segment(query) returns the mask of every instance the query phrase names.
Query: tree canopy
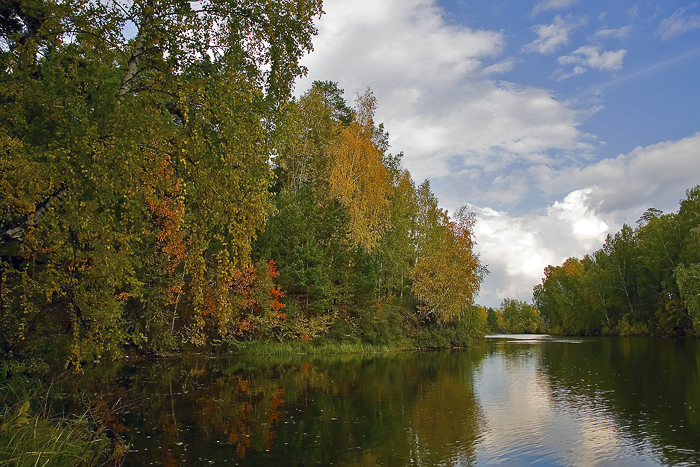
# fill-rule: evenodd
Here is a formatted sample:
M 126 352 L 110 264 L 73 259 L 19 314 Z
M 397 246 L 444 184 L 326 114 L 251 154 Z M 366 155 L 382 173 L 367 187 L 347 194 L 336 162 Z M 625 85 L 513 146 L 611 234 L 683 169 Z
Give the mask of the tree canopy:
M 431 321 L 453 322 L 468 311 L 485 271 L 472 249 L 473 218 L 461 210 L 454 219 L 439 209 L 427 183 L 417 188 L 398 157 L 388 153 L 388 133 L 373 121 L 377 103 L 370 90 L 358 97 L 351 109 L 335 82 L 318 82 L 300 99 L 291 99 L 294 80 L 305 72 L 299 59 L 312 48 L 313 19 L 323 13 L 320 0 L 270 2 L 261 0 L 188 2 L 183 0 L 110 2 L 33 0 L 0 4 L 0 195 L 0 349 L 4 355 L 41 355 L 69 365 L 102 354 L 117 354 L 125 347 L 157 351 L 233 339 L 264 338 L 309 340 L 326 333 L 387 340 L 412 334 Z
M 686 191 L 686 198 L 680 202 L 679 213 L 665 214 L 652 207 L 642 215 L 635 229 L 625 224 L 620 231 L 608 236 L 602 248 L 582 259 L 570 258 L 561 266 L 547 266 L 543 282 L 534 287 L 534 300 L 549 328 L 555 332 L 571 334 L 620 334 L 624 335 L 645 334 L 671 336 L 687 336 L 697 334 L 700 312 L 697 305 L 700 290 L 698 276 L 698 230 L 700 223 L 700 186 Z

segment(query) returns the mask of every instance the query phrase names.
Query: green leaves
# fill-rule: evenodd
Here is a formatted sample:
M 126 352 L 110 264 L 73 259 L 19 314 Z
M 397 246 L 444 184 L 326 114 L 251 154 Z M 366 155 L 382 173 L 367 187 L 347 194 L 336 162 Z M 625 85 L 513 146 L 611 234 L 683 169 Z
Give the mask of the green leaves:
M 207 315 L 207 299 L 218 297 L 218 309 L 231 315 L 231 276 L 250 265 L 251 243 L 269 213 L 271 133 L 279 109 L 290 95 L 293 79 L 302 72 L 297 60 L 311 47 L 312 18 L 321 13 L 320 2 L 213 1 L 198 2 L 141 0 L 125 4 L 97 2 L 22 2 L 3 6 L 3 39 L 8 47 L 0 52 L 0 108 L 4 117 L 0 125 L 0 203 L 3 209 L 2 242 L 15 245 L 1 248 L 0 279 L 0 346 L 3 353 L 44 352 L 51 345 L 56 359 L 76 364 L 92 355 L 117 352 L 127 343 L 159 349 L 187 342 L 204 343 L 208 337 L 228 332 L 218 325 L 231 321 Z M 134 38 L 121 35 L 135 26 Z
M 700 260 L 697 245 L 697 230 L 700 223 L 698 196 L 698 187 L 688 190 L 678 213 L 666 215 L 650 207 L 640 219 L 635 230 L 625 224 L 619 233 L 608 236 L 602 249 L 580 261 L 574 258 L 567 260 L 563 266 L 546 268 L 544 281 L 534 289 L 534 299 L 548 325 L 556 332 L 583 334 L 609 333 L 614 334 L 649 334 L 671 336 L 691 335 L 697 333 L 697 287 L 695 273 Z

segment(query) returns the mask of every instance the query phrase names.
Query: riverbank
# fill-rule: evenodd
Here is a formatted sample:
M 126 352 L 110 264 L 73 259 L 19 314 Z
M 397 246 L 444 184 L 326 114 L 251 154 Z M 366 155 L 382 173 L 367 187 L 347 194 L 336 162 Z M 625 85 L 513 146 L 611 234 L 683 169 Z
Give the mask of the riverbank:
M 22 361 L 5 361 L 0 368 L 0 402 L 3 407 L 0 413 L 0 465 L 41 465 L 50 459 L 51 465 L 66 466 L 117 465 L 129 448 L 116 431 L 117 420 L 124 409 L 118 406 L 122 402 L 112 394 L 103 394 L 93 389 L 86 395 L 64 393 L 59 384 L 82 373 L 82 367 L 73 368 L 72 373 L 60 372 L 39 360 Z M 384 344 L 372 343 L 360 340 L 338 340 L 323 338 L 308 342 L 298 340 L 282 342 L 270 340 L 225 340 L 212 343 L 204 353 L 198 348 L 159 353 L 125 352 L 116 359 L 120 365 L 129 365 L 139 361 L 159 359 L 166 366 L 176 365 L 179 360 L 205 356 L 216 357 L 290 356 L 359 355 L 394 354 L 416 351 L 466 347 L 478 341 L 478 336 L 470 338 L 438 326 L 430 332 Z M 55 402 L 65 403 L 66 398 L 81 401 L 72 405 L 77 410 L 58 414 L 51 410 Z M 109 361 L 93 360 L 91 364 L 110 365 Z
M 600 464 L 666 466 L 697 463 L 698 441 L 698 342 L 693 339 L 667 339 L 616 337 L 549 338 L 511 335 L 502 339 L 491 339 L 465 350 L 343 353 L 272 354 L 270 350 L 247 355 L 222 352 L 164 358 L 144 358 L 86 364 L 83 373 L 65 382 L 61 391 L 123 391 L 115 397 L 104 397 L 107 406 L 123 394 L 122 411 L 113 418 L 128 449 L 124 463 L 130 465 L 372 465 L 446 464 L 493 465 L 506 463 L 536 464 Z

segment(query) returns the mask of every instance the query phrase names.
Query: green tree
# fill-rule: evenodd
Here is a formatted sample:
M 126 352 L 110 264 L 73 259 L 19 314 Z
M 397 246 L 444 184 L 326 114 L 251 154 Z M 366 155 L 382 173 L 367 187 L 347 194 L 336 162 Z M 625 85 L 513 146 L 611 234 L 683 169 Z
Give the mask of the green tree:
M 503 318 L 508 332 L 517 334 L 524 333 L 537 333 L 544 332 L 543 322 L 537 309 L 525 302 L 513 299 L 505 298 L 501 304 L 499 311 Z
M 391 216 L 389 229 L 382 238 L 380 248 L 382 279 L 381 287 L 391 295 L 397 295 L 400 301 L 411 292 L 410 272 L 415 265 L 417 258 L 416 244 L 413 234 L 416 230 L 416 224 L 418 212 L 418 203 L 415 185 L 408 171 L 401 167 L 401 157 L 404 155 L 400 154 L 394 157 L 390 156 L 385 160 L 392 182 L 392 193 L 389 197 Z
M 640 298 L 647 314 L 655 318 L 659 332 L 668 335 L 675 335 L 684 334 L 690 323 L 690 317 L 673 272 L 680 266 L 684 239 L 688 235 L 677 214 L 662 215 L 660 211 L 651 209 L 641 218 L 637 232 L 637 256 L 639 279 Z
M 595 313 L 591 294 L 585 283 L 586 265 L 590 265 L 590 261 L 583 261 L 576 258 L 568 258 L 562 266 L 548 266 L 545 270 L 545 276 L 541 284 L 534 287 L 533 298 L 535 306 L 540 312 L 546 328 L 555 334 L 595 334 L 601 325 Z
M 312 17 L 320 13 L 320 2 L 204 1 L 143 1 L 130 2 L 13 2 L 2 4 L 0 102 L 4 118 L 0 124 L 0 149 L 4 156 L 0 173 L 2 284 L 2 349 L 9 354 L 51 346 L 56 356 L 76 362 L 93 353 L 114 352 L 123 343 L 161 347 L 178 341 L 199 344 L 226 331 L 216 327 L 231 310 L 234 276 L 249 266 L 250 242 L 267 217 L 271 123 L 289 95 L 293 79 L 302 72 L 298 58 L 311 47 Z M 127 22 L 137 27 L 132 39 L 123 36 Z
M 635 234 L 631 227 L 625 224 L 619 232 L 612 236 L 608 235 L 602 249 L 604 253 L 599 259 L 599 263 L 606 272 L 614 287 L 618 299 L 627 309 L 630 316 L 637 319 L 641 318 L 641 311 L 639 305 L 639 299 L 637 291 L 637 280 L 635 264 L 635 251 L 636 241 Z

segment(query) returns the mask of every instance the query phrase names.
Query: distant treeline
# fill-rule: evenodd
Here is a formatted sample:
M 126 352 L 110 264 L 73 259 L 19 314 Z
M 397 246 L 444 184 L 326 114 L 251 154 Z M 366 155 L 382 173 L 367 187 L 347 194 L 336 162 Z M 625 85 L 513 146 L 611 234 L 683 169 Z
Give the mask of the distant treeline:
M 502 301 L 500 308 L 496 309 L 490 307 L 486 309 L 487 319 L 487 332 L 495 334 L 528 334 L 543 333 L 547 332 L 547 328 L 538 309 L 526 302 L 507 298 Z
M 485 312 L 471 305 L 485 272 L 473 247 L 473 215 L 462 209 L 450 216 L 439 205 L 427 182 L 416 186 L 397 155 L 388 154 L 388 134 L 373 119 L 376 103 L 371 91 L 360 95 L 351 109 L 334 82 L 317 82 L 300 100 L 291 99 L 293 80 L 304 73 L 298 59 L 312 47 L 313 18 L 321 13 L 321 1 L 271 2 L 256 0 L 211 3 L 211 9 L 196 2 L 9 2 L 0 14 L 0 265 L 0 359 L 32 357 L 66 365 L 130 350 L 156 351 L 216 345 L 226 340 L 314 340 L 320 336 L 377 343 L 432 345 L 462 344 L 484 333 Z M 124 31 L 135 29 L 133 38 L 124 38 Z
M 686 191 L 686 198 L 681 201 L 678 213 L 666 214 L 650 207 L 638 221 L 636 229 L 624 224 L 620 232 L 607 237 L 602 249 L 581 259 L 569 258 L 560 266 L 548 266 L 541 284 L 534 287 L 533 299 L 546 329 L 553 334 L 590 335 L 608 334 L 622 335 L 693 336 L 700 330 L 700 185 Z

